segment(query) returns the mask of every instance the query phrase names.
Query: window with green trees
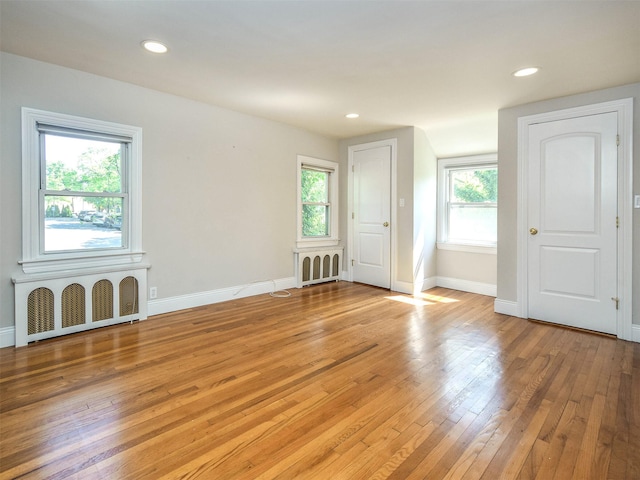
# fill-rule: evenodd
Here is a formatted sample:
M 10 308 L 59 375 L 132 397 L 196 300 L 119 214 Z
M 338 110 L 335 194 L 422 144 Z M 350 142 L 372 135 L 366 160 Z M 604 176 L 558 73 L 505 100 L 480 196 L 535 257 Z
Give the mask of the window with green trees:
M 338 177 L 339 165 L 335 162 L 302 155 L 298 155 L 297 164 L 297 210 L 298 214 L 297 225 L 297 240 L 296 244 L 298 248 L 333 246 L 338 244 Z
M 142 244 L 141 174 L 142 170 L 142 128 L 96 119 L 22 107 L 22 254 L 21 265 L 25 274 L 140 263 L 143 257 Z
M 44 214 L 44 252 L 118 248 L 123 248 L 122 217 L 128 196 L 123 174 L 123 163 L 127 157 L 128 142 L 87 132 L 58 129 L 43 126 L 39 128 L 42 153 L 41 207 Z
M 329 172 L 312 169 L 303 167 L 301 173 L 302 217 L 302 233 L 303 237 L 312 237 L 325 236 L 329 235 L 330 202 L 329 201 Z
M 460 162 L 453 159 L 442 161 L 440 168 L 441 196 L 440 207 L 442 211 L 440 225 L 439 242 L 454 244 L 486 246 L 495 246 L 497 241 L 497 187 L 498 171 L 496 163 L 488 163 L 468 164 L 469 157 Z

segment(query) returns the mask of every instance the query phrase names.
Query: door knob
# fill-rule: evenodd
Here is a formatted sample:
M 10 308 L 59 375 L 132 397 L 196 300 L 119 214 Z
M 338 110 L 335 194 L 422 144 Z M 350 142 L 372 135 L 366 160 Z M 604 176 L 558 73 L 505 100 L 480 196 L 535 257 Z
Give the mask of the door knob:
M 389 226 L 389 222 L 384 222 L 383 225 L 384 227 L 388 227 Z
M 535 235 L 539 232 L 538 231 L 537 229 L 532 227 L 533 228 L 530 228 L 529 232 L 531 235 Z

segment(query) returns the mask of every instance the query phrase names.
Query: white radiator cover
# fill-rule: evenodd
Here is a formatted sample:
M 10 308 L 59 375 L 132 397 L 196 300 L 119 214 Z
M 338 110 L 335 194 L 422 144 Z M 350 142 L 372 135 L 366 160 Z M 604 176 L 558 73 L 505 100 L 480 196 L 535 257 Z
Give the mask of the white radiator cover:
M 297 289 L 307 285 L 339 280 L 342 266 L 343 247 L 323 247 L 321 248 L 312 248 L 298 249 L 294 250 L 295 256 Z
M 143 320 L 147 318 L 147 265 L 138 264 L 135 268 L 128 266 L 97 268 L 82 272 L 72 271 L 26 275 L 13 278 L 15 286 L 15 347 L 23 346 L 30 342 L 105 326 L 136 320 Z

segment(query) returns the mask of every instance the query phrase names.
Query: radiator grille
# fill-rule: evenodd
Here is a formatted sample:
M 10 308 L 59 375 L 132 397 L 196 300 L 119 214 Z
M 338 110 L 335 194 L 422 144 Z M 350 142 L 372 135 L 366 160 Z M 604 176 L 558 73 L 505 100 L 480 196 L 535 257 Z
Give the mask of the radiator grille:
M 320 256 L 315 256 L 313 260 L 313 279 L 316 280 L 320 278 L 320 272 L 321 274 L 320 267 Z
M 75 275 L 65 272 L 60 275 L 52 274 L 14 278 L 15 290 L 16 334 L 15 346 L 22 346 L 34 341 L 134 320 L 143 320 L 147 318 L 146 276 L 148 266 L 137 268 L 129 268 L 123 269 L 111 268 L 106 271 L 96 271 Z
M 62 327 L 65 328 L 72 326 L 81 325 L 85 323 L 85 290 L 83 286 L 77 283 L 73 283 L 64 289 L 62 295 Z
M 54 330 L 54 297 L 53 293 L 50 289 L 43 287 L 38 287 L 29 294 L 28 301 L 27 315 L 28 335 Z
M 138 304 L 137 300 L 138 296 L 138 283 L 136 278 L 130 276 L 123 279 L 120 283 L 119 289 L 120 297 L 120 315 L 123 316 L 138 313 Z
M 296 252 L 298 269 L 298 287 L 323 282 L 339 280 L 342 252 L 342 248 L 326 248 L 321 250 L 300 251 Z
M 301 277 L 303 282 L 308 282 L 311 278 L 311 266 L 310 268 L 311 263 L 311 259 L 309 256 L 305 256 L 302 262 L 302 270 Z
M 93 306 L 92 313 L 92 318 L 93 322 L 113 318 L 113 305 L 114 301 L 113 296 L 113 285 L 108 279 L 102 279 L 95 283 L 92 290 L 92 302 Z

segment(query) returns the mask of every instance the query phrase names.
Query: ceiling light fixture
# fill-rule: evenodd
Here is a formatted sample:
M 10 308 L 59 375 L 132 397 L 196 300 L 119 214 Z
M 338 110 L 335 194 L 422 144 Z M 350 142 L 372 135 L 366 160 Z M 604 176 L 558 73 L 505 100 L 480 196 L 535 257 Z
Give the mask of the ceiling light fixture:
M 163 44 L 157 41 L 150 40 L 142 41 L 142 45 L 147 51 L 160 54 L 168 52 L 168 48 Z
M 518 77 L 523 77 L 532 75 L 538 72 L 539 71 L 539 67 L 527 67 L 518 70 L 513 73 L 513 76 Z
M 359 117 L 359 114 L 355 113 L 348 113 L 350 114 L 346 114 L 345 117 L 350 119 L 354 119 Z

